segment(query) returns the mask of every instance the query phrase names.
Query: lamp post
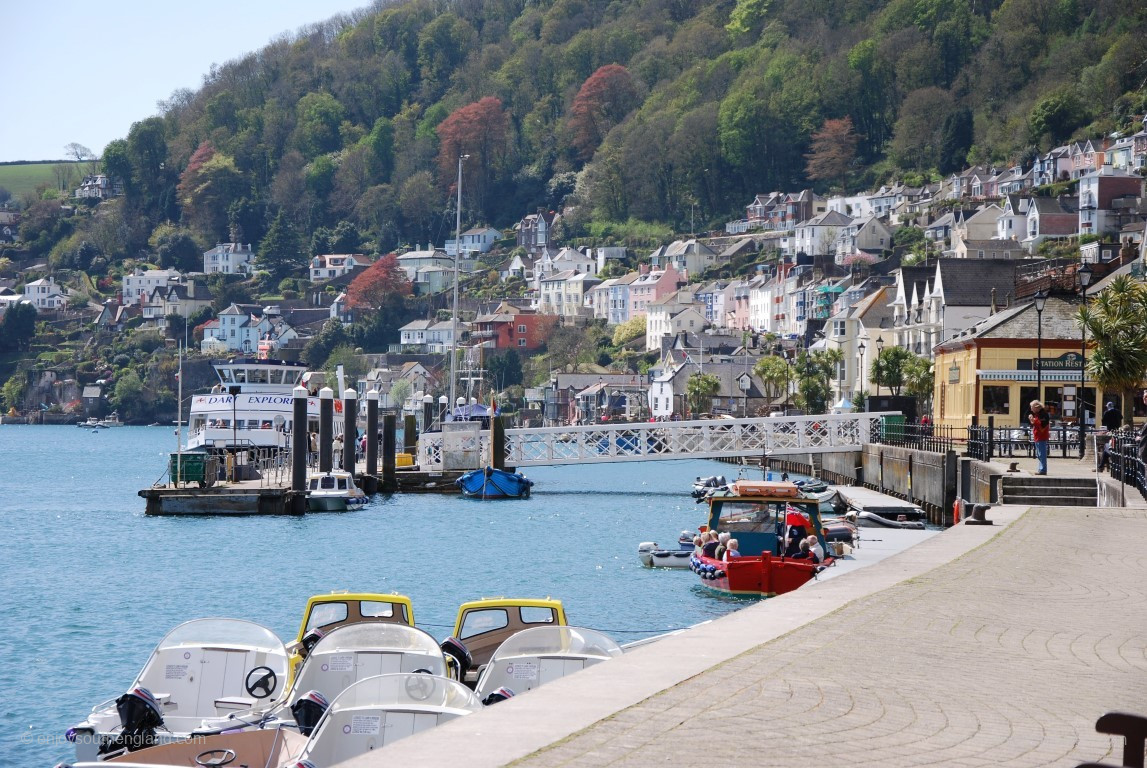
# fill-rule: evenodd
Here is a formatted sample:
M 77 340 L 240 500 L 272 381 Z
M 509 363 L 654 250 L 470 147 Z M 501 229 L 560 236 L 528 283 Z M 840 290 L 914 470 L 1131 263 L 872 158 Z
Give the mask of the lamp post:
M 1084 407 L 1085 403 L 1086 359 L 1086 326 L 1081 326 L 1081 356 L 1080 393 L 1078 410 L 1079 426 L 1079 456 L 1081 460 L 1085 457 L 1086 438 L 1086 428 Z M 1078 271 L 1082 294 L 1082 304 L 1086 309 L 1087 295 L 1087 289 L 1092 278 L 1092 269 L 1084 262 Z
M 1041 363 L 1042 355 L 1042 316 L 1047 298 L 1047 293 L 1041 290 L 1036 293 L 1034 298 L 1034 302 L 1037 313 L 1037 353 L 1035 364 L 1037 375 L 1037 395 L 1036 399 L 1042 403 L 1043 399 L 1042 386 L 1042 367 Z
M 866 347 L 863 341 L 858 343 L 858 349 L 860 361 L 859 376 L 858 375 L 860 388 L 862 390 L 867 389 L 864 387 L 865 381 L 865 370 L 864 359 Z

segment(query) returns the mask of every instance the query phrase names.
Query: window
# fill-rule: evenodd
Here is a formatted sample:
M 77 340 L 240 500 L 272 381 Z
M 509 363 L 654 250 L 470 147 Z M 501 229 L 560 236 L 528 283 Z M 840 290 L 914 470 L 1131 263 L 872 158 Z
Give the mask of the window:
M 843 337 L 845 334 L 845 320 L 833 320 L 833 336 L 838 337 Z
M 345 602 L 334 602 L 316 605 L 312 610 L 307 622 L 306 631 L 315 627 L 319 627 L 346 620 L 348 615 L 348 608 Z
M 524 348 L 526 345 L 526 339 L 520 337 L 517 341 L 518 346 Z
M 520 333 L 526 333 L 527 331 L 527 327 L 523 324 L 521 324 L 517 326 L 517 332 Z
M 488 632 L 504 628 L 509 624 L 508 615 L 505 609 L 469 610 L 463 620 L 459 639 L 464 640 Z
M 1001 415 L 1010 413 L 1010 387 L 1006 386 L 991 386 L 985 385 L 983 388 L 983 414 L 990 414 Z

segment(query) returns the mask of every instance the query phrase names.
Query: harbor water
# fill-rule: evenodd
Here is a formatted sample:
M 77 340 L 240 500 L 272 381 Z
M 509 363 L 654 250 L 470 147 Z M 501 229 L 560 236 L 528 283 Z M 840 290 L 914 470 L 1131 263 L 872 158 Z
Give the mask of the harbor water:
M 0 714 L 0 766 L 50 766 L 73 753 L 62 734 L 93 706 L 125 691 L 162 635 L 182 621 L 209 616 L 245 618 L 268 626 L 288 643 L 295 638 L 306 598 L 330 590 L 397 592 L 411 596 L 418 625 L 440 639 L 450 634 L 458 604 L 482 596 L 555 597 L 563 599 L 571 623 L 603 631 L 623 643 L 716 618 L 745 604 L 702 589 L 688 570 L 650 570 L 639 566 L 637 544 L 648 539 L 673 547 L 680 532 L 704 523 L 705 508 L 688 496 L 695 475 L 736 475 L 736 468 L 710 461 L 676 461 L 531 468 L 524 471 L 536 483 L 529 501 L 480 502 L 444 495 L 379 496 L 361 511 L 300 517 L 148 518 L 136 493 L 160 478 L 176 441 L 171 428 L 123 427 L 94 432 L 74 427 L 0 425 L 0 491 L 5 502 L 0 535 L 0 609 L 6 621 L 0 637 Z

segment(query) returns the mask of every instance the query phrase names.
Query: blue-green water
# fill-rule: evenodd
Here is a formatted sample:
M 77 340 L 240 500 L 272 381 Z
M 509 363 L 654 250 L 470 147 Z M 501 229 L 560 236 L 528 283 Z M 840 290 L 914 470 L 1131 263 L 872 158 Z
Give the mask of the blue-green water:
M 124 692 L 161 636 L 181 621 L 207 616 L 246 618 L 268 626 L 286 640 L 293 639 L 307 597 L 334 589 L 401 592 L 412 597 L 417 623 L 439 639 L 449 634 L 458 603 L 483 596 L 555 596 L 564 601 L 571 623 L 601 629 L 622 643 L 723 615 L 744 603 L 715 596 L 695 585 L 691 572 L 643 569 L 635 550 L 644 539 L 672 546 L 679 532 L 703 522 L 703 510 L 687 494 L 695 475 L 735 474 L 731 467 L 706 460 L 534 468 L 525 471 L 536 483 L 532 499 L 519 502 L 479 502 L 437 495 L 379 497 L 363 510 L 341 514 L 257 518 L 148 518 L 136 492 L 159 479 L 176 441 L 171 428 L 124 427 L 92 432 L 74 427 L 0 425 L 0 613 L 4 620 L 0 641 L 0 766 L 48 766 L 72 753 L 61 735 L 96 703 Z

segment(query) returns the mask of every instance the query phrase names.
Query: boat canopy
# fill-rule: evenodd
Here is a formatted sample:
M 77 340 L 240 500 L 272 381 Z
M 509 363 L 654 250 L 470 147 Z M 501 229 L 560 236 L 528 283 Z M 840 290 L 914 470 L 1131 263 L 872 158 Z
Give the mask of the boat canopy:
M 390 648 L 406 652 L 410 651 L 432 655 L 441 655 L 441 651 L 436 640 L 423 630 L 403 624 L 384 622 L 363 622 L 339 627 L 322 638 L 312 651 L 311 656 L 334 651 L 376 650 L 380 648 Z
M 330 708 L 333 713 L 348 709 L 368 708 L 439 709 L 454 710 L 461 714 L 481 709 L 481 703 L 470 689 L 453 679 L 422 673 L 393 673 L 366 678 L 350 686 L 337 696 Z
M 494 655 L 491 664 L 509 658 L 526 656 L 531 657 L 552 655 L 557 656 L 574 656 L 603 660 L 622 655 L 622 651 L 619 645 L 609 637 L 599 632 L 585 628 L 564 626 L 547 626 L 522 630 L 503 642 Z
M 253 622 L 239 619 L 217 618 L 204 618 L 189 621 L 179 625 L 169 632 L 158 644 L 156 651 L 179 647 L 200 646 L 237 647 L 286 655 L 285 647 L 277 635 L 269 629 Z

